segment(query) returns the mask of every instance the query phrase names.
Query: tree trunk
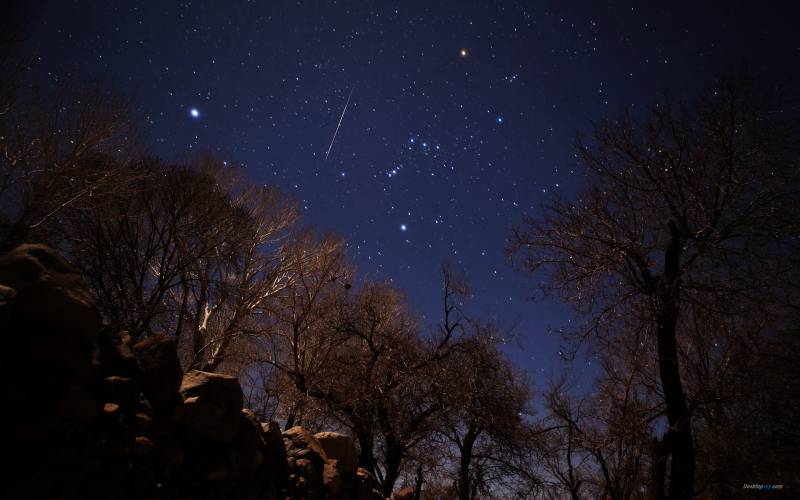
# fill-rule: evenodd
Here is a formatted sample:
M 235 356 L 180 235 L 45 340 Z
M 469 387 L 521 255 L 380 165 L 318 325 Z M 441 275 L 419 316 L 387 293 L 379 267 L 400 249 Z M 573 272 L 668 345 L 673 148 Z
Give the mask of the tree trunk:
M 224 352 L 228 344 L 228 337 L 224 337 L 214 349 L 209 359 L 206 360 L 201 366 L 200 370 L 208 372 L 216 372 L 219 367 L 225 359 Z
M 181 287 L 182 294 L 181 305 L 177 320 L 174 337 L 176 346 L 180 349 L 183 326 L 184 319 L 187 313 L 188 299 L 189 291 L 187 281 L 188 281 L 184 272 L 181 277 L 182 284 Z
M 470 426 L 463 440 L 461 450 L 458 485 L 459 496 L 459 500 L 470 500 L 472 486 L 471 484 L 470 469 L 472 457 L 473 447 L 478 434 L 472 426 Z
M 373 475 L 375 475 L 375 461 L 373 452 L 374 442 L 374 436 L 369 432 L 356 430 L 356 436 L 358 440 L 360 449 L 359 456 L 359 467 L 363 468 Z
M 302 426 L 303 424 L 304 417 L 307 399 L 305 395 L 301 394 L 292 404 L 286 419 L 286 430 L 298 425 Z
M 422 465 L 418 465 L 416 473 L 416 480 L 413 498 L 413 500 L 420 500 L 421 496 L 421 490 L 424 482 L 422 469 Z
M 674 224 L 670 224 L 672 232 L 672 238 L 665 252 L 664 279 L 658 291 L 658 308 L 656 317 L 659 371 L 665 400 L 669 428 L 667 438 L 671 455 L 671 462 L 669 496 L 670 500 L 688 499 L 692 497 L 694 482 L 695 460 L 691 429 L 691 423 L 680 375 L 677 344 L 677 324 L 679 311 L 680 275 L 680 259 L 684 241 Z
M 385 475 L 383 479 L 382 487 L 383 493 L 387 498 L 391 497 L 395 484 L 400 474 L 400 468 L 404 452 L 402 445 L 387 439 L 385 457 Z

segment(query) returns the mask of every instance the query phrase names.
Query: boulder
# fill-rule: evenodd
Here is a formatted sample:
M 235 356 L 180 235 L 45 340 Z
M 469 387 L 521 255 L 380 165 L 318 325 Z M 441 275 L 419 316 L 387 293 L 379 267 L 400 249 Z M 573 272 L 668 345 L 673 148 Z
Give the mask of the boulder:
M 91 351 L 74 338 L 54 329 L 50 331 L 44 332 L 34 338 L 28 338 L 29 341 L 27 351 L 30 357 L 31 367 L 45 367 L 64 378 L 71 379 L 83 384 L 89 384 L 94 372 L 92 356 Z
M 328 458 L 319 443 L 309 431 L 301 427 L 297 426 L 283 432 L 283 440 L 286 448 L 289 476 L 288 492 L 290 496 L 297 498 L 324 498 L 324 473 Z
M 101 326 L 100 317 L 93 299 L 80 274 L 60 256 L 47 246 L 35 244 L 26 244 L 0 256 L 0 283 L 3 287 L 3 301 L 6 306 L 12 306 L 4 319 L 15 325 L 26 325 L 26 330 L 32 333 L 56 329 L 78 340 L 85 346 L 90 347 L 94 344 Z
M 291 498 L 322 498 L 325 496 L 323 492 L 323 467 L 318 467 L 310 459 L 300 458 L 295 460 L 290 460 L 289 490 L 288 493 Z
M 3 396 L 4 434 L 14 437 L 41 437 L 65 424 L 69 426 L 74 423 L 91 424 L 97 415 L 96 400 L 91 389 L 95 368 L 93 351 L 100 321 L 96 306 L 81 276 L 63 259 L 52 250 L 42 245 L 23 245 L 0 256 L 0 330 L 3 334 L 5 356 L 2 363 L 3 372 L 0 377 L 0 392 Z M 29 407 L 30 401 L 36 401 L 37 411 L 31 414 Z
M 181 425 L 193 431 L 206 438 L 222 443 L 230 443 L 236 435 L 241 424 L 241 411 L 243 403 L 243 394 L 237 379 L 227 375 L 205 372 L 197 370 L 191 370 L 184 375 L 180 390 L 184 408 Z
M 287 455 L 299 459 L 306 459 L 311 461 L 321 470 L 328 458 L 324 450 L 320 444 L 309 431 L 299 426 L 295 426 L 283 433 L 284 442 L 287 451 Z
M 258 468 L 264 461 L 262 450 L 265 445 L 261 425 L 251 410 L 245 409 L 242 411 L 240 429 L 234 440 L 231 451 L 231 462 L 232 466 L 241 471 L 246 472 L 252 471 Z
M 358 461 L 358 453 L 352 439 L 346 435 L 334 432 L 321 432 L 312 436 L 317 440 L 324 451 L 328 459 L 333 459 L 337 461 L 337 468 L 344 477 L 352 476 L 356 472 Z
M 118 404 L 114 403 L 105 403 L 103 407 L 103 413 L 110 416 L 113 416 L 118 414 L 120 410 L 120 406 Z
M 264 445 L 263 453 L 264 457 L 264 467 L 273 473 L 276 478 L 283 478 L 288 474 L 287 451 L 285 447 L 280 427 L 276 422 L 266 422 L 261 424 L 263 433 Z
M 157 412 L 165 413 L 175 404 L 177 393 L 181 386 L 183 376 L 174 341 L 161 334 L 156 334 L 145 337 L 133 346 L 133 352 L 139 369 L 141 373 L 140 380 L 143 391 Z
M 344 481 L 336 459 L 329 459 L 325 464 L 323 470 L 323 485 L 326 491 L 333 495 L 338 495 L 342 490 Z

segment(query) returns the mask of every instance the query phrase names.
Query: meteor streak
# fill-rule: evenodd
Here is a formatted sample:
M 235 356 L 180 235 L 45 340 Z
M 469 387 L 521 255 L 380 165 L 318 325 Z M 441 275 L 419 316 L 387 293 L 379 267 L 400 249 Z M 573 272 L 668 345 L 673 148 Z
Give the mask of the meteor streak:
M 331 141 L 325 157 L 325 161 L 327 160 L 330 153 L 339 129 L 342 123 L 343 118 L 345 114 L 351 98 L 354 88 L 351 90 L 339 120 Z

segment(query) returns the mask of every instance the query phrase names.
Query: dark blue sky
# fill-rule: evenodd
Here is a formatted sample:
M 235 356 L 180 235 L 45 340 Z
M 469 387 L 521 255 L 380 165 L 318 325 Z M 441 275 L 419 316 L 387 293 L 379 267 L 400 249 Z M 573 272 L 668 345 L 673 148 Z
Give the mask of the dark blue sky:
M 125 1 L 62 0 L 43 4 L 34 18 L 30 39 L 43 70 L 56 74 L 68 70 L 86 79 L 111 77 L 122 89 L 135 91 L 147 138 L 155 153 L 169 160 L 188 150 L 211 149 L 243 165 L 254 182 L 276 184 L 302 202 L 308 223 L 345 235 L 350 256 L 363 273 L 395 282 L 406 290 L 416 308 L 431 322 L 439 317 L 439 265 L 448 259 L 463 267 L 475 287 L 471 310 L 513 327 L 521 342 L 508 348 L 513 357 L 534 373 L 559 366 L 558 337 L 545 331 L 566 324 L 570 314 L 553 301 L 530 302 L 533 278 L 510 266 L 504 252 L 510 228 L 553 192 L 572 193 L 581 183 L 581 170 L 572 153 L 576 132 L 588 129 L 589 121 L 615 115 L 623 104 L 641 108 L 664 91 L 675 97 L 696 95 L 715 72 L 746 60 L 756 70 L 781 79 L 800 67 L 800 39 L 791 2 L 439 2 Z M 351 90 L 352 96 L 327 161 L 326 153 Z

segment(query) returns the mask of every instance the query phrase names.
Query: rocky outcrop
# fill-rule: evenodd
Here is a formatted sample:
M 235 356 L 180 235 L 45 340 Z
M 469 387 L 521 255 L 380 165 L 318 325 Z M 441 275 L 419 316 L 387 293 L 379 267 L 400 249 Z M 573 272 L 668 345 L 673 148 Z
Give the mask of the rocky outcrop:
M 237 379 L 226 375 L 191 370 L 186 373 L 180 386 L 180 392 L 183 403 L 183 424 L 187 429 L 195 432 L 199 435 L 218 443 L 230 443 L 238 433 L 243 420 L 241 412 L 243 401 L 243 395 Z
M 276 423 L 260 422 L 252 412 L 242 408 L 242 391 L 235 377 L 193 370 L 182 374 L 174 343 L 165 336 L 153 335 L 134 342 L 127 334 L 102 328 L 97 310 L 80 276 L 58 254 L 41 245 L 24 245 L 0 257 L 0 325 L 6 353 L 0 359 L 0 389 L 4 408 L 0 433 L 7 459 L 0 488 L 0 498 L 175 499 L 242 499 L 317 498 L 375 500 L 383 498 L 374 479 L 362 469 L 356 469 L 356 452 L 351 439 L 338 433 L 313 434 L 299 426 L 281 434 Z
M 343 473 L 347 474 L 356 473 L 358 458 L 358 453 L 352 439 L 348 436 L 339 433 L 331 432 L 321 432 L 314 435 L 314 437 L 323 449 L 329 460 L 335 460 L 337 464 L 337 469 Z
M 344 435 L 336 433 L 320 433 L 312 435 L 309 431 L 300 427 L 294 427 L 283 433 L 289 471 L 287 493 L 290 498 L 315 498 L 371 500 L 383 499 L 379 484 L 366 470 L 356 468 L 357 453 L 351 439 Z

